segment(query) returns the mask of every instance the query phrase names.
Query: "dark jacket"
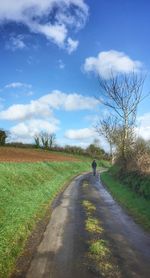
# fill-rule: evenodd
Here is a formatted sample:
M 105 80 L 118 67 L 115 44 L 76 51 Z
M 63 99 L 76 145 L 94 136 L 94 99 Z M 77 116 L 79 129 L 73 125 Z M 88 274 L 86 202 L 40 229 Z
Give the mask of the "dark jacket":
M 96 169 L 97 165 L 97 162 L 96 164 L 95 159 L 92 163 L 92 168 L 95 169 Z

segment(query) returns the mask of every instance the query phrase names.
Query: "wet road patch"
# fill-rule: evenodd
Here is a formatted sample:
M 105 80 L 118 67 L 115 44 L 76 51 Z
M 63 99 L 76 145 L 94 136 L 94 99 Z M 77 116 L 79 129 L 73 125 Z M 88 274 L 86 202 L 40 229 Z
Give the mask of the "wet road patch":
M 87 198 L 86 193 L 90 188 L 91 187 L 90 183 L 86 180 L 82 182 L 83 195 L 83 199 L 81 203 L 85 214 L 85 222 L 84 224 L 85 230 L 88 234 L 88 250 L 86 254 L 87 267 L 96 275 L 98 275 L 98 277 L 108 277 L 121 278 L 122 276 L 118 266 L 111 252 L 111 247 L 109 241 L 105 239 L 106 235 L 105 236 L 105 231 L 99 218 L 97 217 L 96 212 L 96 204 L 85 198 Z

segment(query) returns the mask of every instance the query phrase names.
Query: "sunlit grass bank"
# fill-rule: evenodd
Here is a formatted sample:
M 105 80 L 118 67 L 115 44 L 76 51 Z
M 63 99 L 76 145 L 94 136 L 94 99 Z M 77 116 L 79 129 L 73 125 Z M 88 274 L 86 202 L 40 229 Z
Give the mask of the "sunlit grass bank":
M 150 231 L 150 200 L 145 199 L 141 196 L 137 195 L 136 192 L 132 191 L 127 185 L 123 184 L 116 179 L 111 175 L 111 172 L 107 171 L 109 172 L 105 172 L 101 173 L 101 178 L 104 183 L 107 187 L 116 200 L 125 207 L 128 211 L 134 218 L 137 222 L 141 224 L 146 229 Z
M 42 162 L 38 163 L 1 163 L 0 166 L 0 278 L 6 278 L 13 269 L 16 259 L 23 249 L 27 238 L 33 229 L 36 223 L 41 217 L 45 215 L 47 209 L 50 203 L 72 177 L 84 171 L 90 171 L 90 166 L 89 162 Z

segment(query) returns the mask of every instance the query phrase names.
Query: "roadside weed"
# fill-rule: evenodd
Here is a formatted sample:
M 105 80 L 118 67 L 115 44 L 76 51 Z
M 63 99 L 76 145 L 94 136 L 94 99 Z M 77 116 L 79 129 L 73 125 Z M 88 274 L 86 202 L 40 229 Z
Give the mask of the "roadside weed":
M 110 252 L 108 247 L 107 246 L 107 241 L 102 239 L 101 239 L 91 242 L 89 249 L 90 253 L 93 255 L 98 256 L 98 258 L 106 258 L 109 254 L 110 256 Z
M 100 226 L 100 221 L 96 218 L 90 217 L 88 217 L 85 222 L 85 228 L 89 233 L 93 233 L 100 234 L 105 230 Z
M 105 238 L 105 231 L 98 217 L 96 217 L 96 206 L 91 202 L 87 200 L 82 201 L 82 205 L 84 208 L 86 214 L 85 225 L 85 229 L 87 232 L 89 237 L 88 246 L 88 251 L 86 255 L 87 262 L 88 266 L 93 272 L 97 273 L 100 277 L 111 278 L 121 278 L 121 274 L 115 259 L 111 251 L 111 246 L 110 248 L 109 243 Z
M 86 200 L 85 199 L 82 203 L 83 206 L 86 211 L 86 212 L 91 213 L 95 212 L 96 210 L 96 206 L 91 203 L 90 201 Z

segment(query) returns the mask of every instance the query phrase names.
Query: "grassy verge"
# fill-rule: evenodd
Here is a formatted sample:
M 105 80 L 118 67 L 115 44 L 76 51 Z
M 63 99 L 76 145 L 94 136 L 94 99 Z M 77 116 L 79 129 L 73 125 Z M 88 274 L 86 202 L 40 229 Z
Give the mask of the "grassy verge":
M 113 177 L 109 171 L 101 173 L 101 178 L 104 183 L 112 194 L 115 199 L 128 210 L 128 211 L 134 218 L 138 223 L 142 224 L 143 227 L 149 231 L 150 231 L 150 201 L 143 198 L 138 195 L 134 192 L 128 187 L 124 185 L 115 179 Z
M 111 167 L 111 163 L 108 161 L 104 160 L 100 160 L 99 162 L 98 160 L 98 165 L 99 167 L 110 168 Z
M 49 162 L 42 163 L 0 163 L 0 278 L 6 278 L 13 269 L 16 259 L 23 250 L 26 240 L 34 227 L 36 222 L 42 217 L 43 217 L 51 201 L 55 198 L 58 193 L 71 178 L 79 173 L 90 169 L 90 164 L 86 162 Z

